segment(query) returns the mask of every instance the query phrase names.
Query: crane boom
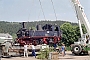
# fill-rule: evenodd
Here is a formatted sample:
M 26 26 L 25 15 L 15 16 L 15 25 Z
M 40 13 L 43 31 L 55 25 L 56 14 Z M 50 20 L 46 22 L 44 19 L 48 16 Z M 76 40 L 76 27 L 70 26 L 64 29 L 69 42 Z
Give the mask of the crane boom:
M 80 0 L 72 0 L 73 3 L 75 8 L 77 19 L 80 20 L 81 23 L 84 24 L 88 34 L 89 34 L 90 37 L 90 26 L 89 28 L 90 25 L 88 20 L 84 12 L 84 10 L 79 1 Z M 81 35 L 82 33 L 80 29 Z
M 75 43 L 71 45 L 71 50 L 73 54 L 78 55 L 84 54 L 88 54 L 88 51 L 84 48 L 90 47 L 90 26 L 89 28 L 90 25 L 88 20 L 84 12 L 84 10 L 79 1 L 80 0 L 71 0 L 74 6 L 76 14 L 76 16 L 78 20 L 80 30 L 81 36 L 81 38 L 79 38 L 78 42 L 73 42 Z M 82 29 L 81 24 L 84 24 L 87 31 L 87 34 L 83 34 L 83 33 Z

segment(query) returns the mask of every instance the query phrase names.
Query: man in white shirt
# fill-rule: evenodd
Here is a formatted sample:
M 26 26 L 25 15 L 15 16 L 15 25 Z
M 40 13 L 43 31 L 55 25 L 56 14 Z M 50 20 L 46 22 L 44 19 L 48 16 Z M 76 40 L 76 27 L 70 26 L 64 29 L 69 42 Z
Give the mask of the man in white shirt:
M 27 48 L 28 50 L 28 46 L 25 42 L 24 49 L 24 58 L 26 54 L 26 57 L 28 57 L 28 52 Z

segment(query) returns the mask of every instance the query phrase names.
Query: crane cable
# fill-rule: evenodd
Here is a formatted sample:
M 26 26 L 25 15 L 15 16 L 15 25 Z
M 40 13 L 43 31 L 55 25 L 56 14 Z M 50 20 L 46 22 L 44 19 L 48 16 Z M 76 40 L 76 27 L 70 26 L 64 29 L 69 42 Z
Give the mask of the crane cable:
M 42 6 L 41 1 L 39 0 L 39 1 L 41 8 L 45 21 L 46 20 L 44 12 Z
M 57 17 L 54 6 L 53 1 L 51 0 L 51 1 L 53 8 L 56 20 L 57 20 Z
M 28 21 L 26 25 L 28 25 L 29 21 L 29 20 L 31 16 L 30 12 L 29 11 L 28 17 Z M 34 6 L 34 0 L 32 2 L 32 6 Z M 31 27 L 28 28 L 31 29 Z
M 39 20 L 41 10 L 40 9 L 37 20 Z
M 28 21 L 30 18 L 30 13 L 29 11 Z M 34 0 L 32 2 L 32 6 L 34 6 Z

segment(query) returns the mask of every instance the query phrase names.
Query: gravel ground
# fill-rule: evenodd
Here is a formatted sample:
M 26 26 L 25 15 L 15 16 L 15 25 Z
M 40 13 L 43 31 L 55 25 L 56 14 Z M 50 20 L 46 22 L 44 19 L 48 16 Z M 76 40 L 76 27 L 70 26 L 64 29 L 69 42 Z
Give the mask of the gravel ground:
M 27 57 L 29 58 L 25 57 L 26 58 L 22 57 L 14 57 L 10 58 L 3 58 L 0 60 L 38 60 L 40 59 L 36 59 L 35 57 Z
M 83 56 L 78 56 L 72 55 L 71 51 L 66 51 L 66 55 L 64 57 L 60 54 L 59 53 L 58 60 L 90 60 L 90 55 Z M 3 60 L 40 60 L 33 57 L 29 56 L 28 58 L 24 58 L 23 56 L 21 57 L 17 57 L 5 58 L 0 59 Z M 90 54 L 90 50 L 89 53 Z M 54 58 L 53 60 L 55 60 Z
M 67 51 L 65 56 L 63 58 L 60 53 L 59 55 L 59 60 L 90 60 L 90 55 L 83 56 L 78 56 L 72 55 L 71 51 Z M 88 53 L 90 54 L 90 52 Z

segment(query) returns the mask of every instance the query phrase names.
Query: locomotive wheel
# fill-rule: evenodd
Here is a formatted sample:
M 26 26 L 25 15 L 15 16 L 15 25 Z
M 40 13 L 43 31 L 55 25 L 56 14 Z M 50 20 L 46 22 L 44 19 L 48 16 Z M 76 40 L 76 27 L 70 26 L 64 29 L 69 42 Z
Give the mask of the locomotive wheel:
M 76 55 L 80 54 L 82 50 L 81 46 L 79 45 L 73 45 L 72 48 L 72 52 Z

